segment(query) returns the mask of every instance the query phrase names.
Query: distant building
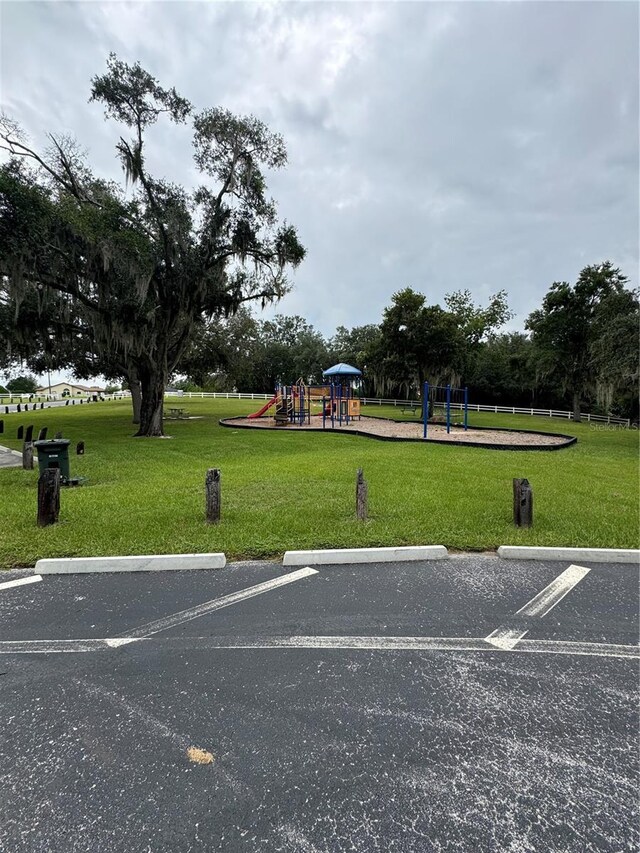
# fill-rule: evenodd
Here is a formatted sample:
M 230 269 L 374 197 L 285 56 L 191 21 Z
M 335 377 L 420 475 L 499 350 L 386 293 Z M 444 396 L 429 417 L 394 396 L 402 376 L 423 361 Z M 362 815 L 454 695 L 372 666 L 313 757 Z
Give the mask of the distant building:
M 36 392 L 39 395 L 46 395 L 51 394 L 52 396 L 65 397 L 69 397 L 95 395 L 103 395 L 106 389 L 96 386 L 87 386 L 66 382 L 59 382 L 50 386 L 39 387 Z

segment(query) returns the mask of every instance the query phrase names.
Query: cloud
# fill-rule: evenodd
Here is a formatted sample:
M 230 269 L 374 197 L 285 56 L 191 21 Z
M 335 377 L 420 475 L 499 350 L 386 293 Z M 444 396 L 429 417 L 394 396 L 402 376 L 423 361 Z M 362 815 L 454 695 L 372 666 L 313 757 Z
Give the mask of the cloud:
M 296 224 L 309 255 L 295 277 L 295 289 L 276 310 L 301 314 L 328 336 L 339 323 L 349 326 L 378 321 L 393 292 L 410 285 L 440 303 L 448 291 L 468 287 L 479 301 L 505 288 L 521 324 L 555 279 L 574 280 L 583 266 L 609 257 L 638 284 L 638 6 L 620 3 L 93 3 L 2 4 L 2 101 L 39 141 L 45 130 L 72 132 L 80 139 L 101 171 L 120 177 L 113 151 L 118 131 L 88 99 L 90 77 L 102 72 L 108 51 L 146 66 L 164 85 L 173 85 L 199 108 L 219 104 L 240 113 L 254 113 L 284 135 L 289 149 L 288 170 L 270 176 L 270 187 L 284 217 Z M 149 160 L 158 173 L 189 184 L 196 181 L 187 128 L 155 127 Z

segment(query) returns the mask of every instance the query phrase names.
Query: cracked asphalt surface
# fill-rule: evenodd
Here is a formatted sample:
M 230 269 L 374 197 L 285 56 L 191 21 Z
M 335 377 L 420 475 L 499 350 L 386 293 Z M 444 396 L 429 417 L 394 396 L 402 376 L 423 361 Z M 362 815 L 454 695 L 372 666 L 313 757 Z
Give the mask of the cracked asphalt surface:
M 488 851 L 570 853 L 636 851 L 640 846 L 638 795 L 638 566 L 582 564 L 592 570 L 543 617 L 526 622 L 527 636 L 511 650 L 496 649 L 482 641 L 567 568 L 567 562 L 517 562 L 482 556 L 465 556 L 434 563 L 321 567 L 316 574 L 157 631 L 151 637 L 111 648 L 53 642 L 124 637 L 140 626 L 288 573 L 276 564 L 239 564 L 215 571 L 117 575 L 45 576 L 41 582 L 0 590 L 0 849 L 9 853 L 189 853 L 193 851 L 258 851 L 268 853 Z M 474 648 L 388 648 L 397 637 L 474 640 Z M 191 763 L 186 752 L 191 745 L 212 753 L 212 764 Z M 50 654 L 29 652 L 29 640 L 51 640 Z M 303 646 L 317 637 L 334 638 L 337 648 Z M 373 638 L 371 648 L 348 647 L 362 638 Z M 26 575 L 4 574 L 0 581 Z

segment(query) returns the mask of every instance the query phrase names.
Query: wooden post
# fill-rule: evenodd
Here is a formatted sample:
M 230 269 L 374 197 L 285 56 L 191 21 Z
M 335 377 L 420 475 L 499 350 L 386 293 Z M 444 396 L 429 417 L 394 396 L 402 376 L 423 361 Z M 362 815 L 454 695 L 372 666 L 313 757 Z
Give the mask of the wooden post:
M 357 469 L 356 490 L 356 515 L 359 520 L 364 520 L 367 518 L 368 486 L 363 477 L 363 469 Z
M 4 420 L 2 419 L 0 419 L 0 433 L 1 435 L 4 431 Z
M 513 502 L 514 524 L 518 527 L 531 527 L 533 523 L 533 493 L 528 480 L 513 478 Z
M 18 402 L 16 411 L 19 413 L 21 412 L 21 404 L 19 403 Z
M 42 441 L 46 440 L 47 436 L 48 429 L 46 426 L 42 428 L 39 430 L 38 441 Z
M 85 443 L 82 441 L 77 443 L 76 450 L 76 454 L 79 455 L 84 455 L 85 451 Z
M 24 427 L 25 426 L 21 425 L 18 427 L 17 434 L 17 440 L 24 439 Z
M 205 482 L 206 506 L 206 519 L 207 523 L 218 523 L 220 519 L 221 509 L 221 470 L 214 468 L 207 471 Z
M 24 436 L 24 440 L 30 443 L 33 439 L 33 434 L 34 426 L 32 425 L 28 425 Z
M 33 453 L 33 442 L 29 441 L 25 441 L 23 444 L 22 455 L 22 464 L 24 470 L 33 470 L 34 466 Z
M 56 468 L 47 468 L 43 472 L 38 481 L 38 501 L 37 524 L 41 527 L 47 526 L 56 523 L 58 520 L 60 507 L 60 470 Z

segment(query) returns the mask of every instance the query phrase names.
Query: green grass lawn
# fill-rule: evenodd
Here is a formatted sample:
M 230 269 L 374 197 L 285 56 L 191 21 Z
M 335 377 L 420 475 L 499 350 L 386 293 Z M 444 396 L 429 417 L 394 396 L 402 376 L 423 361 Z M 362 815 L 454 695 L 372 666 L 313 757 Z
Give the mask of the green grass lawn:
M 17 425 L 48 426 L 50 438 L 58 429 L 73 442 L 86 441 L 86 456 L 71 456 L 71 474 L 89 478 L 85 486 L 62 491 L 60 523 L 42 530 L 36 526 L 37 472 L 0 468 L 0 567 L 30 566 L 43 557 L 224 551 L 229 558 L 275 558 L 287 549 L 400 545 L 437 543 L 459 550 L 490 550 L 501 544 L 523 544 L 638 548 L 639 530 L 638 432 L 542 418 L 471 413 L 471 425 L 504 426 L 578 435 L 578 444 L 556 452 L 516 452 L 419 443 L 396 443 L 339 434 L 240 430 L 219 427 L 218 420 L 256 410 L 258 402 L 231 400 L 183 400 L 183 404 L 198 420 L 166 422 L 171 439 L 133 439 L 129 401 L 108 402 L 2 416 L 6 427 L 0 443 L 18 450 Z M 512 526 L 512 481 L 514 477 L 528 477 L 534 490 L 534 528 L 519 531 Z M 216 527 L 204 523 L 204 477 L 209 466 L 222 468 L 222 522 Z M 355 479 L 357 467 L 363 467 L 369 486 L 370 519 L 364 523 L 355 520 Z M 368 406 L 369 414 L 401 417 L 399 410 Z

